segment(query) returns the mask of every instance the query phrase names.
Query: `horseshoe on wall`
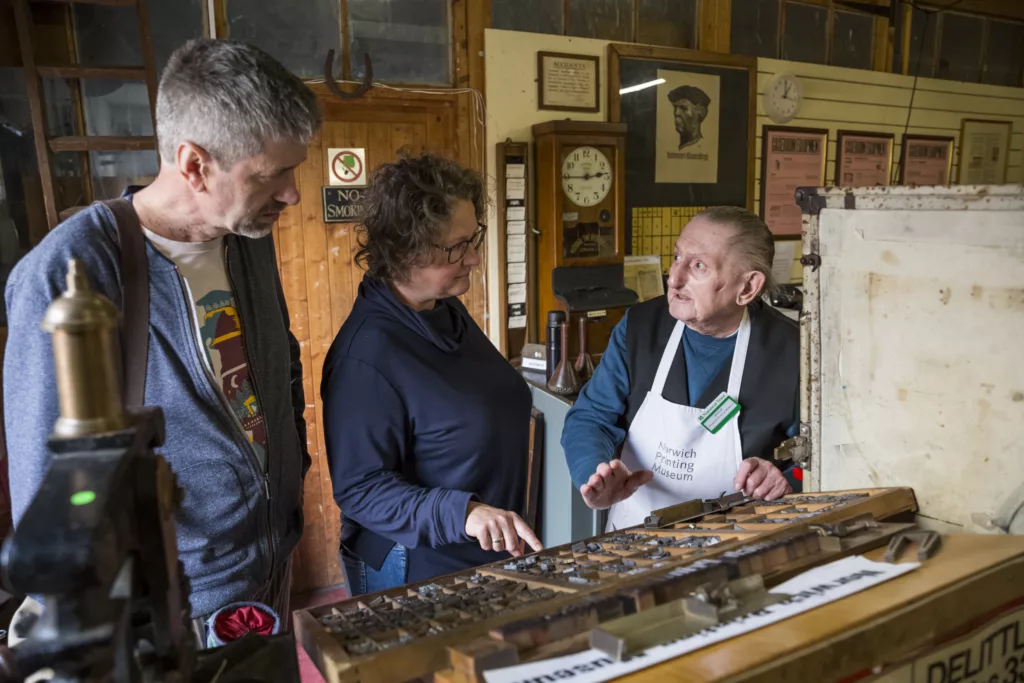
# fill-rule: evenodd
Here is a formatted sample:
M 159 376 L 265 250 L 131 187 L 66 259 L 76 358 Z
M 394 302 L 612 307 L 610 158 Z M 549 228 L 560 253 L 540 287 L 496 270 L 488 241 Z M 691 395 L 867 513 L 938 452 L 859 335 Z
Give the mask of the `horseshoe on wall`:
M 364 53 L 364 76 L 362 81 L 356 89 L 351 93 L 344 91 L 340 88 L 333 75 L 333 68 L 335 51 L 331 48 L 327 54 L 324 67 L 324 75 L 325 83 L 328 89 L 332 94 L 341 99 L 353 99 L 361 97 L 372 88 L 373 74 L 372 63 L 368 53 Z

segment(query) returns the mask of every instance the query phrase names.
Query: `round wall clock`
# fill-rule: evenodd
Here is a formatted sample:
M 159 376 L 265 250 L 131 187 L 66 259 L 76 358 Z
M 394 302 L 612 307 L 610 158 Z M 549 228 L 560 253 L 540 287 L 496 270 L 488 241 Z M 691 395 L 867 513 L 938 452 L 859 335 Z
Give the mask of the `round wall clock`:
M 765 112 L 775 124 L 787 123 L 796 117 L 802 102 L 802 85 L 796 76 L 788 74 L 779 74 L 770 81 L 765 89 L 763 96 L 763 105 Z
M 586 207 L 597 205 L 603 201 L 613 186 L 613 165 L 602 151 L 592 146 L 581 146 L 569 151 L 562 164 L 561 175 L 562 190 L 567 198 L 577 206 Z

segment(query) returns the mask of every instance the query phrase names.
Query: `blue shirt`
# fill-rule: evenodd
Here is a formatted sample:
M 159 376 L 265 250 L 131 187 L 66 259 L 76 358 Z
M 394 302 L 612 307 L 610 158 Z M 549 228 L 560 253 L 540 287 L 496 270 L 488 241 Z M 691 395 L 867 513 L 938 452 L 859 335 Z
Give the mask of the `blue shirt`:
M 587 481 L 600 463 L 612 461 L 626 436 L 626 430 L 620 426 L 620 419 L 626 408 L 626 401 L 631 389 L 626 366 L 626 329 L 628 318 L 628 312 L 613 330 L 607 347 L 593 376 L 585 385 L 566 417 L 561 440 L 572 479 L 577 488 Z M 734 350 L 736 337 L 718 338 L 702 335 L 686 327 L 682 341 L 687 372 L 688 392 L 692 403 L 696 403 Z M 798 418 L 786 433 L 791 437 L 799 432 Z
M 721 338 L 703 335 L 687 327 L 685 327 L 682 340 L 688 380 L 688 394 L 693 405 L 699 401 L 707 387 L 731 356 L 735 348 L 736 334 Z

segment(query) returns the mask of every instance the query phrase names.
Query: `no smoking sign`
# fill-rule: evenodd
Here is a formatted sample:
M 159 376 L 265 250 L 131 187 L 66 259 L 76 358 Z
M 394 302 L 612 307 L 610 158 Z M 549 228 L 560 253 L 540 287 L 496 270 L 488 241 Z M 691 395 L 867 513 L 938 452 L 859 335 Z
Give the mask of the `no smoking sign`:
M 328 164 L 329 186 L 355 187 L 362 187 L 367 184 L 366 179 L 365 148 L 329 148 L 327 158 Z

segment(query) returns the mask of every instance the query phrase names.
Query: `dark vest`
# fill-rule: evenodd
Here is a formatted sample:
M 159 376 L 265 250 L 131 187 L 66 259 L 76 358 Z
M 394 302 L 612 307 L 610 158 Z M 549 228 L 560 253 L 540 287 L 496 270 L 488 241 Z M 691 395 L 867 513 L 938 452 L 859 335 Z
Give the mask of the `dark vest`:
M 749 344 L 739 399 L 742 409 L 738 420 L 743 458 L 758 457 L 772 461 L 774 448 L 787 438 L 786 431 L 799 418 L 799 365 L 800 335 L 797 323 L 759 301 L 749 307 L 751 327 Z M 626 362 L 630 389 L 624 418 L 627 429 L 650 390 L 660 361 L 676 321 L 669 312 L 666 296 L 662 296 L 633 306 L 629 311 L 626 332 Z M 672 403 L 703 408 L 727 388 L 732 354 L 698 400 L 692 401 L 688 394 L 688 382 L 684 350 L 681 342 L 667 376 L 663 397 Z

